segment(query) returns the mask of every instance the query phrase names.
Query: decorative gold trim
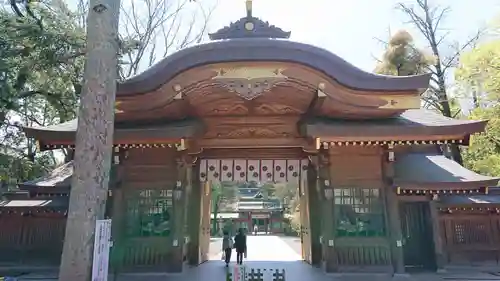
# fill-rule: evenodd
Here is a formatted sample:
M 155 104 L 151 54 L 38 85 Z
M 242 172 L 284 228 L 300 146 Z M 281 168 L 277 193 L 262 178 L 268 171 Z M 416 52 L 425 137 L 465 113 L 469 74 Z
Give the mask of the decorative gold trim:
M 387 102 L 388 103 L 384 105 L 377 108 L 384 109 L 420 109 L 421 107 L 421 97 L 416 95 L 414 96 L 400 96 L 388 95 L 386 96 L 376 96 L 379 98 Z
M 226 79 L 239 79 L 246 80 L 250 81 L 255 79 L 278 78 L 284 79 L 289 78 L 281 73 L 286 69 L 280 67 L 267 67 L 249 66 L 247 67 L 223 68 L 219 68 L 215 69 L 217 75 L 211 79 L 215 80 Z
M 185 140 L 181 140 L 179 143 L 175 143 L 161 144 L 163 143 L 151 144 L 148 143 L 144 144 L 114 144 L 113 147 L 116 148 L 175 148 L 179 150 L 184 150 L 186 149 Z M 46 149 L 74 149 L 76 145 L 44 145 L 45 150 Z
M 461 211 L 459 210 L 466 211 L 475 211 L 473 210 L 482 211 L 494 211 L 498 214 L 500 214 L 500 208 L 482 207 L 441 207 L 437 209 L 442 212 L 447 212 L 451 213 L 454 211 Z
M 396 190 L 396 194 L 401 195 L 426 195 L 447 194 L 451 195 L 456 194 L 487 194 L 488 190 L 488 188 L 480 188 L 472 190 L 448 190 L 444 189 L 440 190 L 436 190 L 416 189 L 402 189 L 401 187 L 397 187 Z
M 122 101 L 116 101 L 115 104 L 115 114 L 119 114 L 124 112 L 123 110 L 119 109 L 120 104 L 122 104 Z
M 457 140 L 422 140 L 400 141 L 395 140 L 379 141 L 341 141 L 321 142 L 321 145 L 325 148 L 336 146 L 377 146 L 386 145 L 391 146 L 400 145 L 398 146 L 405 145 L 417 145 L 440 144 L 460 144 L 464 142 L 461 138 Z
M 316 138 L 315 141 L 315 146 L 317 150 L 318 148 L 318 151 L 321 147 L 321 140 L 320 138 Z

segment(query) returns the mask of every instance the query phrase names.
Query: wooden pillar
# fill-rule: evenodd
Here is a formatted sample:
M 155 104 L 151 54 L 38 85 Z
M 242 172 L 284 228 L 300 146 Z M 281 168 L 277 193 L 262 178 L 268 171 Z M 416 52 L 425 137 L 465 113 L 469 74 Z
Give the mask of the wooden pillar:
M 301 178 L 299 184 L 299 193 L 300 207 L 301 229 L 302 255 L 302 258 L 308 263 L 312 264 L 311 257 L 311 240 L 310 229 L 309 204 L 308 196 L 309 194 L 307 184 L 307 179 Z
M 437 203 L 434 199 L 429 202 L 430 213 L 430 217 L 432 224 L 433 237 L 434 243 L 436 262 L 436 267 L 438 272 L 443 272 L 445 271 L 444 267 L 446 262 L 443 244 L 443 240 L 441 234 L 439 216 Z
M 198 265 L 200 262 L 199 258 L 200 238 L 201 212 L 200 205 L 202 200 L 203 188 L 203 182 L 200 182 L 199 167 L 199 161 L 197 161 L 192 165 L 191 180 L 192 185 L 191 187 L 188 205 L 189 206 L 187 215 L 188 217 L 188 231 L 189 235 L 188 256 L 187 258 L 190 265 Z
M 308 180 L 307 179 L 309 214 L 310 229 L 311 241 L 311 264 L 315 266 L 320 267 L 322 263 L 322 259 L 323 253 L 321 240 L 322 230 L 322 220 L 325 218 L 322 214 L 322 202 L 320 181 L 318 179 L 318 164 L 317 157 L 311 162 L 314 162 L 309 165 L 307 174 Z
M 399 200 L 393 186 L 394 171 L 393 162 L 395 160 L 392 148 L 390 147 L 383 154 L 383 171 L 385 179 L 385 188 L 384 192 L 385 196 L 385 200 L 388 231 L 388 237 L 390 245 L 393 268 L 396 274 L 404 274 L 405 272 L 403 246 L 403 239 L 401 229 L 401 222 L 399 208 Z
M 188 165 L 184 156 L 181 153 L 183 152 L 178 152 L 179 154 L 176 159 L 177 167 L 177 173 L 176 182 L 172 194 L 173 213 L 171 233 L 171 243 L 170 259 L 168 269 L 169 272 L 182 272 L 183 266 L 183 251 L 185 240 L 184 236 L 185 232 L 185 207 L 187 180 L 187 169 Z
M 321 198 L 321 204 L 322 230 L 322 238 L 323 260 L 323 267 L 326 272 L 338 272 L 338 265 L 335 250 L 335 230 L 336 218 L 335 214 L 333 196 L 329 198 L 325 197 L 325 193 L 333 193 L 333 185 L 331 181 L 330 168 L 330 155 L 329 155 L 328 149 L 321 148 L 319 152 L 318 163 L 318 175 L 319 195 Z
M 114 169 L 113 181 L 111 182 L 112 186 L 108 192 L 110 196 L 109 198 L 112 202 L 110 215 L 112 220 L 112 234 L 111 239 L 113 243 L 111 250 L 111 254 L 109 263 L 111 270 L 115 275 L 121 271 L 121 267 L 123 263 L 124 249 L 125 217 L 127 213 L 126 211 L 124 193 L 122 187 L 122 183 L 124 175 L 123 168 L 124 170 L 123 162 L 125 159 L 126 151 L 121 150 L 116 146 L 113 151 L 113 165 L 115 165 Z

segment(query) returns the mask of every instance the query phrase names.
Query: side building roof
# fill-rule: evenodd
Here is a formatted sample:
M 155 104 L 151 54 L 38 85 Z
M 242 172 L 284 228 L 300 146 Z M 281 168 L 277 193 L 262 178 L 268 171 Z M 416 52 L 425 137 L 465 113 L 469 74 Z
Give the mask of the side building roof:
M 449 159 L 442 155 L 423 153 L 412 153 L 408 154 L 396 155 L 394 165 L 394 185 L 403 190 L 446 190 L 450 191 L 461 190 L 475 190 L 486 187 L 497 186 L 500 178 L 484 176 L 471 171 L 454 161 Z
M 169 139 L 174 140 L 191 137 L 203 131 L 204 127 L 202 122 L 195 119 L 190 120 L 155 122 L 158 124 L 126 124 L 128 125 L 117 124 L 115 127 L 114 139 L 116 143 L 128 143 L 128 141 L 137 141 L 143 139 Z M 41 149 L 57 148 L 62 145 L 72 145 L 75 140 L 78 123 L 78 119 L 76 119 L 63 123 L 45 127 L 24 127 L 23 130 L 27 136 L 38 140 L 41 145 Z
M 23 190 L 27 190 L 35 187 L 37 188 L 42 187 L 65 188 L 69 189 L 71 182 L 72 175 L 74 170 L 73 161 L 64 164 L 58 167 L 51 171 L 46 175 L 42 177 L 32 180 L 24 182 L 19 184 L 19 188 Z

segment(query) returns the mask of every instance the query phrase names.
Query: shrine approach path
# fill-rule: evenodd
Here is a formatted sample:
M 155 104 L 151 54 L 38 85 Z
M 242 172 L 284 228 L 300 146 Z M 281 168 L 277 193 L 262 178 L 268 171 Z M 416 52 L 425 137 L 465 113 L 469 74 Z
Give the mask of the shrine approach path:
M 247 259 L 244 259 L 243 263 L 248 269 L 252 268 L 257 269 L 264 269 L 268 270 L 272 269 L 285 270 L 286 277 L 286 281 L 298 281 L 313 280 L 317 281 L 330 280 L 320 269 L 312 267 L 301 259 L 300 250 L 301 245 L 298 238 L 261 235 L 255 236 L 247 236 L 247 242 L 248 252 Z M 188 269 L 182 275 L 169 277 L 167 280 L 176 281 L 221 281 L 225 280 L 226 267 L 221 258 L 222 253 L 220 252 L 211 257 L 211 260 L 197 267 Z M 236 265 L 236 254 L 233 250 L 230 267 Z M 215 253 L 214 248 L 210 252 Z

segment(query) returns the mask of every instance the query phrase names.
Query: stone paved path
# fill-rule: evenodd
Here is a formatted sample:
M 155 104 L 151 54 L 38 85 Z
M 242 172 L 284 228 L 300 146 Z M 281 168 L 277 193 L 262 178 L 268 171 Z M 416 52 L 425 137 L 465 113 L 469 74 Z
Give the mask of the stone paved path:
M 301 256 L 278 236 L 261 236 L 247 236 L 248 255 L 244 262 L 247 268 L 273 269 L 286 270 L 286 281 L 297 281 L 316 280 L 314 281 L 332 280 L 332 277 L 328 277 L 318 269 L 312 267 L 301 260 Z M 186 273 L 178 276 L 169 276 L 163 280 L 176 281 L 225 281 L 225 277 L 226 269 L 224 264 L 221 260 L 221 252 L 211 257 L 211 261 L 205 263 L 196 268 L 188 269 Z M 235 266 L 235 254 L 233 251 L 231 266 Z

